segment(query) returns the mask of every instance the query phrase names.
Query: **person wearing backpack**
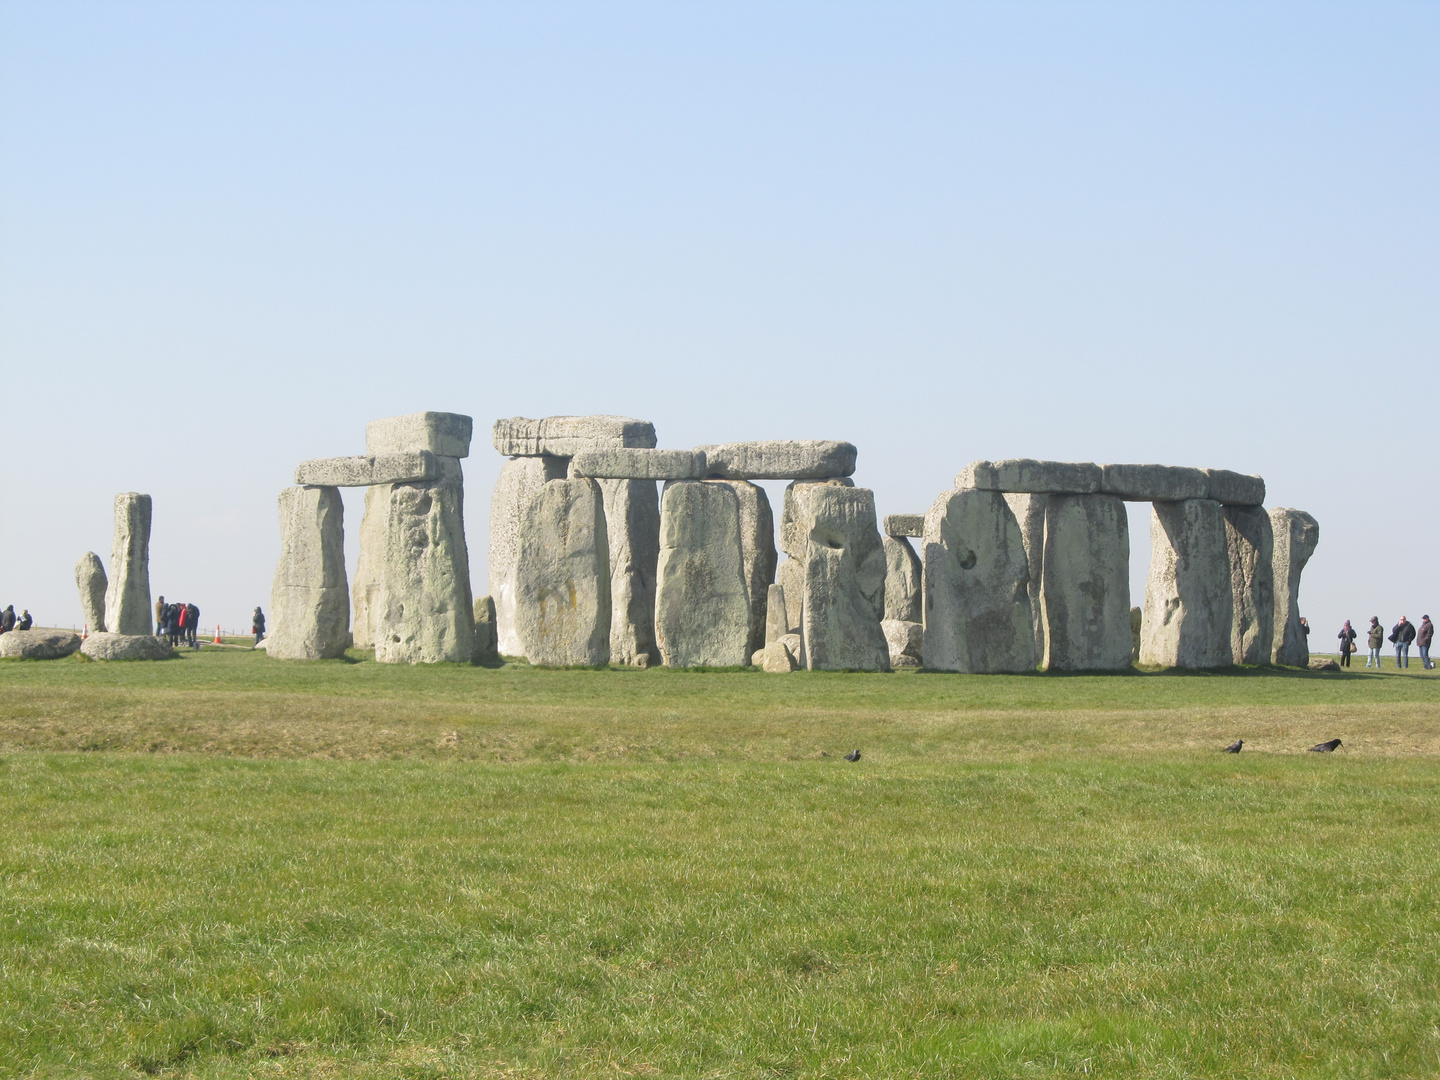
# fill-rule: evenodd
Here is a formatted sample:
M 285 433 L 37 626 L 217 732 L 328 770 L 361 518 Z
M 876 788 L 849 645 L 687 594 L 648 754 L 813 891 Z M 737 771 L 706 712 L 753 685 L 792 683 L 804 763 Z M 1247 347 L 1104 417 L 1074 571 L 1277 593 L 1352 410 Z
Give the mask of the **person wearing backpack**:
M 1381 666 L 1381 650 L 1384 640 L 1384 631 L 1377 616 L 1372 616 L 1368 632 L 1368 640 L 1369 654 L 1367 658 L 1366 668 L 1373 666 L 1378 670 Z
M 1408 652 L 1410 644 L 1414 641 L 1416 634 L 1413 624 L 1408 623 L 1407 619 L 1403 614 L 1401 619 L 1393 628 L 1389 639 L 1396 647 L 1397 668 L 1408 668 Z

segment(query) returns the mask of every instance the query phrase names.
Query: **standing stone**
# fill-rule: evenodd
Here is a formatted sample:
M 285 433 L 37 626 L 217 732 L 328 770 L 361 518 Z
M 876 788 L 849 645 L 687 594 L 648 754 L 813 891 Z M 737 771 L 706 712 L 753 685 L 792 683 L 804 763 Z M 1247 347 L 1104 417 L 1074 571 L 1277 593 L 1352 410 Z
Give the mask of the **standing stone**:
M 79 593 L 85 625 L 91 633 L 105 632 L 105 605 L 108 582 L 104 567 L 98 555 L 89 551 L 79 561 L 75 569 L 75 579 Z
M 774 582 L 777 563 L 774 519 L 767 492 L 755 484 L 739 480 L 714 480 L 709 482 L 726 485 L 736 494 L 738 502 L 743 574 L 745 580 L 751 613 L 750 618 L 749 647 L 752 652 L 763 648 L 766 643 L 766 614 L 769 589 Z
M 1275 603 L 1273 557 L 1274 540 L 1271 518 L 1262 506 L 1224 506 L 1223 511 L 1230 565 L 1233 618 L 1231 636 L 1232 663 L 1256 665 L 1271 663 L 1273 652 Z
M 358 649 L 374 649 L 380 612 L 379 601 L 385 546 L 385 530 L 388 522 L 393 485 L 386 484 L 367 488 L 365 494 L 365 506 L 358 538 L 358 556 L 355 576 L 352 586 L 352 634 L 354 647 Z
M 1131 659 L 1131 665 L 1138 664 L 1142 640 L 1143 622 L 1143 612 L 1140 606 L 1131 607 L 1130 616 L 1130 625 L 1132 638 Z
M 767 645 L 790 633 L 790 620 L 788 614 L 786 596 L 783 586 L 772 583 L 767 589 L 766 632 L 765 641 Z
M 279 497 L 281 551 L 272 586 L 267 656 L 284 661 L 342 658 L 350 642 L 350 606 L 344 555 L 343 504 L 338 488 L 329 486 L 284 488 Z
M 1273 651 L 1272 662 L 1279 665 L 1303 667 L 1308 664 L 1309 657 L 1307 637 L 1300 626 L 1298 595 L 1301 573 L 1319 543 L 1319 525 L 1309 513 L 1279 507 L 1270 512 L 1273 534 L 1273 581 L 1275 605 Z
M 884 619 L 919 623 L 923 621 L 922 568 L 919 557 L 905 536 L 886 535 L 882 539 L 886 560 L 885 598 Z
M 977 673 L 1034 671 L 1038 661 L 1030 602 L 1028 564 L 1021 527 L 1002 492 L 957 488 L 942 494 L 926 514 L 924 543 L 925 625 L 923 654 L 928 669 Z
M 819 484 L 802 489 L 795 505 L 807 539 L 802 613 L 802 639 L 807 669 L 889 671 L 889 650 L 881 624 L 885 611 L 886 558 L 879 531 L 872 490 Z
M 487 595 L 476 599 L 474 605 L 474 644 L 473 663 L 493 665 L 499 658 L 496 643 L 495 605 L 492 598 Z
M 525 657 L 533 664 L 543 666 L 603 666 L 609 662 L 612 619 L 609 544 L 603 498 L 598 482 L 588 479 L 547 481 L 526 508 L 519 524 L 520 546 L 516 577 L 515 610 L 516 628 Z
M 846 477 L 835 477 L 821 480 L 796 480 L 786 486 L 782 500 L 782 513 L 779 534 L 779 549 L 791 558 L 804 562 L 808 549 L 808 533 L 806 524 L 802 519 L 797 499 L 802 496 L 812 487 L 819 485 L 853 487 L 853 481 Z M 792 620 L 798 616 L 798 612 L 794 610 L 795 594 L 786 593 L 792 608 L 791 613 Z
M 471 662 L 473 654 L 473 604 L 464 524 L 462 468 L 458 457 L 440 457 L 440 478 L 434 482 L 393 484 L 388 506 L 376 628 L 376 661 L 388 663 Z
M 1132 641 L 1130 621 L 1128 520 L 1124 503 L 1117 495 L 1052 495 L 1046 498 L 1041 600 L 1044 625 L 1044 666 L 1049 670 L 1079 671 L 1128 669 L 1131 665 Z
M 789 625 L 789 633 L 800 634 L 804 586 L 804 561 L 791 557 L 779 564 L 776 577 L 778 585 L 783 588 L 786 599 L 786 620 Z
M 1029 576 L 1027 595 L 1030 601 L 1037 659 L 1043 661 L 1046 654 L 1045 624 L 1041 596 L 1043 577 L 1045 530 L 1045 518 L 1048 495 L 1027 493 L 1006 493 L 1005 498 L 1021 529 Z
M 608 539 L 611 598 L 610 663 L 647 667 L 660 658 L 655 643 L 654 614 L 660 521 L 658 488 L 653 480 L 602 479 L 597 481 L 602 494 Z
M 1141 664 L 1185 668 L 1212 668 L 1231 664 L 1231 632 L 1233 609 L 1230 566 L 1224 517 L 1219 503 L 1207 498 L 1153 504 L 1151 533 L 1152 555 L 1143 616 L 1143 632 L 1140 659 Z
M 488 581 L 490 594 L 495 601 L 498 650 L 503 656 L 522 656 L 525 652 L 516 624 L 517 577 L 523 518 L 530 505 L 548 481 L 565 478 L 568 465 L 566 458 L 542 456 L 510 459 L 503 465 L 492 496 L 489 547 Z
M 750 657 L 751 606 L 745 580 L 738 496 L 730 485 L 690 481 L 667 482 L 662 497 L 660 551 L 657 578 L 656 633 L 664 664 L 671 667 L 747 665 Z
M 144 635 L 152 633 L 152 613 L 148 569 L 148 544 L 151 530 L 152 508 L 151 495 L 132 493 L 117 494 L 114 503 L 114 530 L 110 567 L 114 577 L 108 582 L 105 600 L 106 625 L 110 632 L 125 635 Z

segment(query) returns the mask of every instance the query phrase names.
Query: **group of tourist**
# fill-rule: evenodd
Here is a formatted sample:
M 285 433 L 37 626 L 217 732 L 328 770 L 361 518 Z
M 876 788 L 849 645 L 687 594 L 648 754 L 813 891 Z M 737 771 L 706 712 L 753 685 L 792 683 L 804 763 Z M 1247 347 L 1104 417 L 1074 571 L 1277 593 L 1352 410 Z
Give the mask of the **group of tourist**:
M 30 630 L 33 624 L 33 620 L 28 610 L 23 610 L 22 615 L 17 618 L 13 605 L 8 605 L 0 615 L 0 634 L 15 630 Z
M 155 605 L 155 635 L 167 639 L 172 647 L 182 643 L 194 649 L 198 649 L 197 632 L 200 614 L 199 608 L 192 603 L 167 603 L 164 597 L 160 596 Z
M 1396 647 L 1396 668 L 1408 668 L 1409 649 L 1412 643 L 1416 645 L 1424 669 L 1432 669 L 1436 666 L 1429 655 L 1434 629 L 1429 615 L 1424 615 L 1418 628 L 1403 615 L 1387 637 L 1378 617 L 1372 617 L 1367 633 L 1368 655 L 1366 667 L 1381 668 L 1381 649 L 1387 640 Z M 1340 665 L 1350 667 L 1350 657 L 1357 649 L 1356 643 L 1359 636 L 1347 619 L 1338 636 L 1340 643 Z

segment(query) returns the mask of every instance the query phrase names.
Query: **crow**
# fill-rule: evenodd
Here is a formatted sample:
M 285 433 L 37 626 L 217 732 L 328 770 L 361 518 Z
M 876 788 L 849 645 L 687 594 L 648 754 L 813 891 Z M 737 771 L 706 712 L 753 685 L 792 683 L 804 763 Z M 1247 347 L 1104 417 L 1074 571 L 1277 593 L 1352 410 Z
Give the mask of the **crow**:
M 845 760 L 852 762 L 857 762 L 861 757 L 861 751 L 857 748 L 844 756 Z
M 1236 754 L 1240 753 L 1244 744 L 1244 739 L 1237 739 L 1236 741 L 1225 748 L 1222 752 Z
M 1330 753 L 1342 745 L 1342 739 L 1336 738 L 1328 741 L 1319 743 L 1309 748 L 1309 752 Z

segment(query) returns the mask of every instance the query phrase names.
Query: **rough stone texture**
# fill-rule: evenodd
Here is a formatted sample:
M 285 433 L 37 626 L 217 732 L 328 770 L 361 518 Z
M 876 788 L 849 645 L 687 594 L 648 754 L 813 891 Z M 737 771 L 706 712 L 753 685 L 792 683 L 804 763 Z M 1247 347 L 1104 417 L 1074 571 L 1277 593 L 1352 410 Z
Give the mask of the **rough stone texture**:
M 306 486 L 364 487 L 402 482 L 430 481 L 439 478 L 440 467 L 435 454 L 427 450 L 420 450 L 373 455 L 314 459 L 300 463 L 295 472 L 295 484 Z
M 1153 504 L 1151 533 L 1152 555 L 1144 608 L 1140 660 L 1141 664 L 1186 668 L 1210 668 L 1230 665 L 1232 610 L 1231 577 L 1224 516 L 1220 504 L 1213 500 L 1199 499 Z
M 924 627 L 922 622 L 891 619 L 886 618 L 881 624 L 886 641 L 892 668 L 910 667 L 921 668 L 923 661 L 923 647 Z
M 1307 636 L 1300 629 L 1298 599 L 1301 572 L 1319 543 L 1319 526 L 1315 519 L 1306 512 L 1285 508 L 1270 510 L 1273 538 L 1273 581 L 1275 608 L 1273 627 L 1272 662 L 1279 665 L 1305 667 L 1309 657 Z
M 819 484 L 802 488 L 795 507 L 807 538 L 801 621 L 805 661 L 808 670 L 889 670 L 889 652 L 880 623 L 884 616 L 886 561 L 875 512 L 872 490 Z
M 110 566 L 113 577 L 109 580 L 105 600 L 107 630 L 124 635 L 146 635 L 151 633 L 153 625 L 148 570 L 148 544 L 151 530 L 152 504 L 150 495 L 131 492 L 117 495 L 114 501 L 114 530 Z
M 825 440 L 776 440 L 741 442 L 696 447 L 696 451 L 705 453 L 707 463 L 707 477 L 744 480 L 820 479 L 850 476 L 856 470 L 857 448 L 849 442 Z
M 789 653 L 795 666 L 803 669 L 805 666 L 803 640 L 803 635 L 797 632 L 782 636 L 779 640 L 785 647 Z
M 978 461 L 970 463 L 955 479 L 955 488 L 1024 493 L 1094 494 L 1100 490 L 1101 470 L 1097 464 L 1042 461 L 1030 459 L 1011 459 L 998 461 Z
M 923 559 L 925 580 L 925 631 L 923 653 L 928 669 L 977 673 L 1033 671 L 1037 664 L 1034 623 L 1029 596 L 1029 570 L 1021 528 L 1003 493 L 972 489 L 943 492 L 926 515 Z
M 896 538 L 906 537 L 923 538 L 924 520 L 924 514 L 897 514 L 884 516 L 884 533 L 888 536 Z
M 516 628 L 525 655 L 532 664 L 547 666 L 601 666 L 609 663 L 612 611 L 608 532 L 602 492 L 594 479 L 549 480 L 525 509 L 520 528 L 520 550 L 516 579 Z
M 283 660 L 308 660 L 341 658 L 350 643 L 350 605 L 344 553 L 343 502 L 336 487 L 291 487 L 282 491 L 278 500 L 281 542 L 281 551 L 275 572 L 270 600 L 267 653 L 271 658 Z
M 886 560 L 886 573 L 884 597 L 884 619 L 889 620 L 923 622 L 923 571 L 919 557 L 905 536 L 886 535 L 882 539 Z
M 798 665 L 793 655 L 782 641 L 776 640 L 766 645 L 764 649 L 757 653 L 752 660 L 755 666 L 760 666 L 766 673 L 790 673 L 796 670 Z
M 365 507 L 359 532 L 357 567 L 351 587 L 352 599 L 352 621 L 351 630 L 354 647 L 358 649 L 374 649 L 380 609 L 381 574 L 385 549 L 385 530 L 388 522 L 393 488 L 390 484 L 367 488 L 365 495 Z
M 381 455 L 426 450 L 438 457 L 464 458 L 468 456 L 473 430 L 472 417 L 452 413 L 428 411 L 370 421 L 366 427 L 366 450 L 368 455 Z
M 1225 506 L 1222 511 L 1225 523 L 1231 582 L 1232 602 L 1231 656 L 1233 664 L 1270 664 L 1273 652 L 1274 622 L 1273 529 L 1270 517 L 1263 507 Z
M 745 580 L 739 499 L 731 485 L 686 481 L 667 483 L 662 496 L 660 557 L 657 578 L 656 633 L 664 664 L 673 667 L 746 665 L 750 656 L 751 609 Z
M 1027 594 L 1031 607 L 1037 662 L 1042 661 L 1046 653 L 1045 626 L 1041 595 L 1043 579 L 1045 524 L 1045 516 L 1048 494 L 1005 493 L 1005 499 L 1020 526 L 1029 576 Z
M 80 645 L 80 652 L 91 659 L 100 661 L 161 660 L 174 656 L 174 651 L 167 639 L 157 637 L 152 634 L 130 635 L 115 633 L 90 634 Z
M 14 658 L 32 660 L 42 660 L 59 659 L 70 655 L 81 647 L 81 638 L 72 632 L 60 630 L 16 630 L 0 635 L 0 658 Z
M 90 632 L 106 632 L 105 605 L 108 582 L 104 567 L 98 555 L 88 551 L 78 562 L 75 569 L 75 579 L 80 598 L 85 625 Z
M 517 573 L 520 549 L 522 520 L 527 509 L 548 481 L 565 478 L 568 462 L 564 458 L 546 457 L 526 457 L 509 460 L 503 465 L 492 496 L 490 521 L 488 587 L 496 605 L 498 648 L 502 656 L 525 655 L 516 624 Z
M 1100 491 L 1130 501 L 1173 501 L 1208 497 L 1210 481 L 1203 469 L 1149 464 L 1106 464 L 1101 466 L 1101 478 Z
M 772 510 L 765 490 L 747 481 L 714 480 L 708 482 L 726 485 L 736 493 L 739 507 L 743 573 L 751 612 L 749 646 L 753 652 L 766 644 L 766 617 L 769 588 L 774 582 L 778 558 L 774 542 L 775 530 Z
M 1204 469 L 1209 481 L 1208 498 L 1229 505 L 1259 505 L 1264 502 L 1266 491 L 1264 479 L 1258 476 L 1241 474 L 1227 470 Z
M 1140 606 L 1131 607 L 1130 616 L 1130 626 L 1132 638 L 1131 661 L 1132 665 L 1139 662 L 1143 628 L 1143 612 Z
M 1339 664 L 1333 659 L 1325 657 L 1318 657 L 1314 658 L 1309 658 L 1306 665 L 1310 671 L 1322 671 L 1337 672 L 1342 670 Z
M 788 615 L 785 588 L 778 584 L 771 584 L 767 590 L 766 622 L 765 641 L 767 645 L 790 633 L 790 620 Z
M 654 619 L 656 577 L 659 552 L 659 500 L 656 482 L 648 480 L 599 480 L 606 519 L 611 587 L 610 663 L 645 666 L 660 659 L 655 640 Z
M 495 606 L 492 598 L 488 595 L 476 599 L 474 603 L 474 641 L 473 662 L 477 664 L 492 664 L 499 660 L 496 629 Z
M 573 478 L 586 477 L 601 479 L 626 479 L 660 481 L 702 479 L 706 471 L 706 458 L 703 452 L 622 447 L 610 447 L 581 451 L 570 460 L 569 476 Z
M 375 660 L 388 663 L 469 663 L 473 656 L 473 604 L 464 522 L 462 466 L 456 457 L 440 457 L 441 478 L 429 483 L 392 485 L 387 516 L 376 627 Z
M 1128 521 L 1125 506 L 1119 495 L 1051 495 L 1046 499 L 1041 599 L 1044 630 L 1043 665 L 1049 670 L 1114 670 L 1130 668 L 1133 642 L 1130 625 Z
M 784 554 L 803 563 L 808 549 L 808 534 L 803 522 L 797 518 L 797 495 L 802 494 L 810 487 L 818 485 L 853 487 L 853 481 L 845 477 L 835 477 L 819 480 L 797 480 L 787 485 L 782 500 L 782 513 L 779 534 L 779 548 Z M 796 608 L 796 593 L 786 593 L 792 608 Z M 798 610 L 791 610 L 791 618 L 798 618 Z
M 799 635 L 801 628 L 801 611 L 803 603 L 804 579 L 804 560 L 788 558 L 779 564 L 776 575 L 777 583 L 783 588 L 786 599 L 786 617 L 789 632 Z
M 515 418 L 495 420 L 492 436 L 494 449 L 507 456 L 549 456 L 570 457 L 587 450 L 617 447 L 654 448 L 657 442 L 653 423 L 626 417 L 597 415 L 593 416 L 556 416 L 539 419 Z

